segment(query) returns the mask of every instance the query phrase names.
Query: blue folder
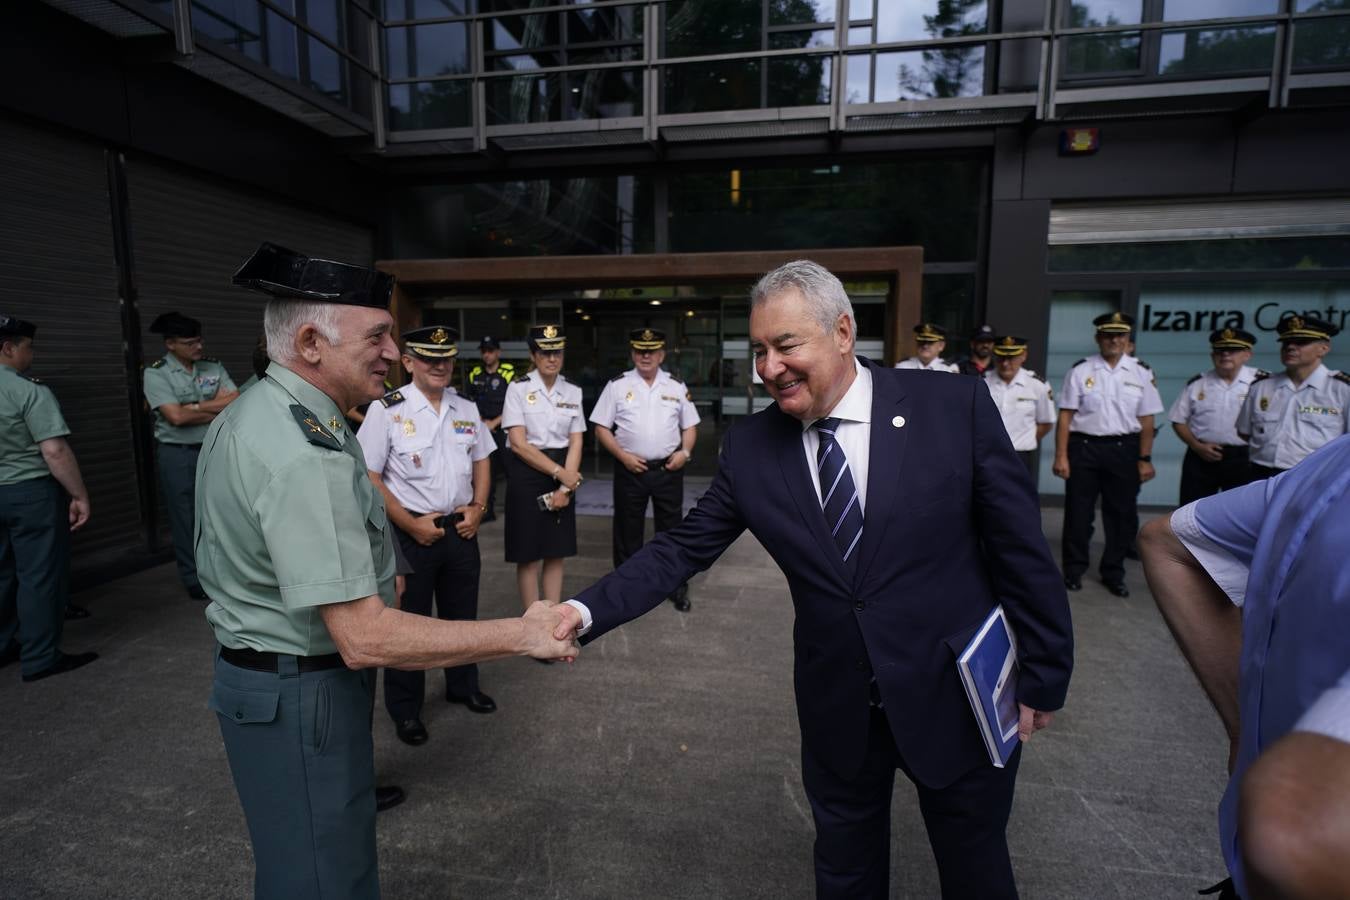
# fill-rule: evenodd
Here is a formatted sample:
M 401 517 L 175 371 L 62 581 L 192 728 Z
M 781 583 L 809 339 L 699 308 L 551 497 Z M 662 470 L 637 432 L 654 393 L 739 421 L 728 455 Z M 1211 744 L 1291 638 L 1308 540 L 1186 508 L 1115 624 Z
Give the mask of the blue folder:
M 958 670 L 972 707 L 978 727 L 994 766 L 1003 768 L 1018 743 L 1019 707 L 1016 699 L 1017 665 L 1015 640 L 1000 604 L 994 609 L 957 659 Z

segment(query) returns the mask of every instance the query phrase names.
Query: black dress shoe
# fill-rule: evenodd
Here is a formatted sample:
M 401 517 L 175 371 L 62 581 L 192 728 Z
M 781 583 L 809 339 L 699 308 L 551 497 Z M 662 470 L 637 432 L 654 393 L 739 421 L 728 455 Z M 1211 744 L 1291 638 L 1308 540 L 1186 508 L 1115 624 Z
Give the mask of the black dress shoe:
M 91 615 L 87 609 L 73 604 L 68 603 L 65 608 L 64 613 L 64 619 L 68 621 L 87 618 Z
M 681 587 L 672 595 L 670 599 L 676 609 L 681 612 L 688 612 L 691 608 L 691 603 L 689 599 L 688 585 L 681 585 Z
M 1064 584 L 1067 590 L 1072 591 L 1077 591 L 1081 590 L 1082 586 L 1081 578 L 1066 576 L 1064 579 Z
M 203 588 L 199 585 L 195 585 L 187 588 L 187 592 L 190 598 L 197 600 L 209 600 L 209 597 Z
M 1125 598 L 1130 597 L 1130 593 L 1124 582 L 1118 583 L 1104 583 L 1108 592 L 1118 597 Z
M 375 791 L 377 812 L 382 812 L 401 804 L 407 798 L 400 786 L 390 785 L 382 787 L 376 786 Z
M 37 681 L 52 676 L 75 670 L 97 659 L 98 655 L 95 651 L 77 654 L 66 654 L 62 653 L 57 662 L 48 668 L 35 673 L 22 676 L 22 681 L 27 682 Z
M 497 706 L 491 697 L 479 691 L 477 691 L 465 697 L 446 695 L 447 702 L 465 705 L 471 711 L 477 713 L 490 713 L 496 711 Z
M 424 724 L 416 718 L 401 721 L 396 723 L 396 733 L 398 738 L 405 743 L 414 746 L 422 745 L 428 740 L 429 736 Z

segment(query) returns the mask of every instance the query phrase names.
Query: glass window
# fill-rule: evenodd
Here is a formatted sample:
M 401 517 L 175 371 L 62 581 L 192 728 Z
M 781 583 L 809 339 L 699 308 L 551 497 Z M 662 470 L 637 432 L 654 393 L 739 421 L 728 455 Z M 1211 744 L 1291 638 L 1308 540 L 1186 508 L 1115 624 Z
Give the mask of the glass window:
M 664 93 L 664 113 L 680 113 L 759 108 L 761 104 L 760 91 L 761 61 L 753 59 L 673 65 L 664 67 L 662 74 Z
M 474 11 L 472 0 L 383 0 L 384 20 L 389 21 L 436 18 L 469 14 Z
M 948 97 L 982 96 L 984 80 L 984 46 L 957 46 L 930 50 L 876 54 L 876 74 L 874 102 Z
M 834 29 L 800 30 L 773 32 L 769 34 L 769 49 L 795 49 L 826 48 L 834 46 Z
M 1310 22 L 1301 22 L 1295 25 L 1295 38 L 1293 46 L 1293 66 L 1298 69 L 1326 68 L 1350 66 L 1350 17 L 1318 19 Z M 1350 1 L 1345 7 L 1350 9 Z
M 470 109 L 470 80 L 457 80 L 389 85 L 389 117 L 391 130 L 409 130 L 466 127 L 471 124 Z
M 204 35 L 233 47 L 256 61 L 262 61 L 261 43 L 263 30 L 260 6 L 253 0 L 199 0 L 194 4 L 193 27 Z
M 873 16 L 873 0 L 848 0 L 848 12 L 850 20 L 870 20 Z
M 562 117 L 562 76 L 556 73 L 494 78 L 486 82 L 487 122 L 492 125 L 555 121 Z
M 1070 37 L 1064 40 L 1064 72 L 1069 76 L 1137 73 L 1141 67 L 1142 36 L 1136 31 L 1095 36 L 1091 35 Z
M 851 46 L 863 45 L 872 43 L 873 31 L 871 26 L 864 27 L 853 27 L 848 30 L 848 44 Z
M 316 33 L 341 46 L 345 46 L 343 22 L 341 8 L 342 0 L 306 0 L 304 7 L 304 20 Z
M 768 0 L 769 25 L 790 25 L 819 23 L 824 24 L 833 23 L 835 14 L 835 0 Z
M 831 58 L 823 56 L 772 58 L 768 60 L 768 79 L 767 102 L 769 107 L 786 107 L 825 104 L 830 103 Z
M 1158 71 L 1161 75 L 1188 75 L 1219 74 L 1255 70 L 1270 70 L 1274 49 L 1275 27 L 1262 27 L 1166 32 L 1162 35 Z
M 870 88 L 871 60 L 871 54 L 855 54 L 847 56 L 847 71 L 845 101 L 849 103 L 866 103 L 871 101 Z
M 1073 0 L 1069 8 L 1068 26 L 1074 28 L 1142 23 L 1143 19 L 1143 0 Z
M 960 336 L 969 334 L 975 327 L 975 276 L 971 274 L 924 274 L 923 279 L 922 316 L 924 320 L 940 325 L 957 338 L 948 340 L 944 355 L 948 358 L 959 356 L 964 350 Z
M 876 20 L 878 42 L 910 41 L 984 33 L 987 29 L 987 4 L 979 0 L 879 0 Z
M 470 68 L 467 39 L 467 23 L 441 23 L 421 26 L 388 28 L 385 32 L 388 76 L 395 79 L 425 76 L 467 73 Z
M 557 14 L 505 16 L 489 20 L 484 30 L 485 38 L 485 52 L 530 50 L 543 47 L 557 47 L 560 43 L 559 18 Z
M 694 56 L 760 50 L 763 26 L 761 0 L 717 0 L 715 15 L 703 0 L 670 0 L 665 6 L 665 57 Z
M 1269 238 L 1106 244 L 1062 245 L 1049 247 L 1049 270 L 1055 272 L 1293 270 L 1340 268 L 1350 269 L 1350 236 L 1328 237 Z
M 292 80 L 299 81 L 297 30 L 293 24 L 269 10 L 264 17 L 264 34 L 263 47 L 265 63 L 276 72 Z
M 590 71 L 565 73 L 566 89 L 564 96 L 565 117 L 569 119 L 602 119 L 638 116 L 642 115 L 642 84 L 641 69 L 606 69 Z
M 1164 0 L 1162 20 L 1168 22 L 1269 14 L 1280 12 L 1280 0 Z
M 308 85 L 318 91 L 340 101 L 345 97 L 345 87 L 344 68 L 347 62 L 329 47 L 313 37 L 308 37 Z

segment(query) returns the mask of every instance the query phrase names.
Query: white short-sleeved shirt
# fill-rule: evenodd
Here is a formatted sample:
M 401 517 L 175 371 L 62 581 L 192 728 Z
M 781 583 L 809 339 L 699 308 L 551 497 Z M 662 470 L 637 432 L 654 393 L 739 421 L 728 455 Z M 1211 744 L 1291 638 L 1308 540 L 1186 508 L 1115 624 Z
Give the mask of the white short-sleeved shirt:
M 1141 432 L 1139 417 L 1163 413 L 1164 406 L 1154 383 L 1152 370 L 1131 356 L 1123 355 L 1113 369 L 1098 353 L 1074 365 L 1065 376 L 1058 409 L 1074 411 L 1070 426 L 1070 432 L 1098 436 L 1113 436 Z
M 1253 381 L 1237 419 L 1236 432 L 1249 437 L 1251 463 L 1279 469 L 1291 468 L 1314 451 L 1340 435 L 1350 432 L 1350 376 L 1329 370 L 1321 364 L 1297 388 L 1287 374 L 1283 372 Z
M 560 449 L 568 447 L 571 434 L 586 431 L 586 422 L 582 409 L 582 392 L 580 386 L 570 383 L 559 373 L 550 392 L 546 389 L 536 371 L 512 381 L 507 389 L 501 423 L 503 429 L 525 426 L 527 442 L 540 449 Z
M 392 495 L 405 509 L 413 512 L 446 514 L 473 501 L 473 463 L 488 457 L 496 446 L 480 417 L 475 404 L 448 387 L 443 393 L 439 413 L 415 385 L 409 384 L 371 404 L 357 435 L 369 469 L 379 474 Z
M 1036 449 L 1038 443 L 1036 432 L 1038 424 L 1050 424 L 1056 421 L 1052 390 L 1046 381 L 1033 371 L 1024 367 L 1017 372 L 1011 382 L 1005 382 L 992 366 L 983 376 L 996 406 L 999 410 L 1015 450 L 1024 452 Z
M 917 369 L 929 371 L 952 373 L 959 373 L 958 367 L 954 364 L 945 363 L 939 356 L 926 365 L 916 356 L 903 360 L 894 366 L 898 369 Z
M 1198 440 L 1228 446 L 1240 446 L 1245 443 L 1238 434 L 1236 421 L 1242 405 L 1255 378 L 1269 374 L 1250 366 L 1243 366 L 1231 382 L 1225 380 L 1213 369 L 1190 379 L 1169 410 L 1170 422 L 1186 425 Z
M 682 430 L 699 424 L 700 418 L 685 385 L 663 370 L 659 370 L 650 385 L 634 368 L 611 380 L 602 391 L 590 416 L 590 422 L 614 431 L 616 441 L 622 449 L 645 460 L 664 459 L 680 447 Z

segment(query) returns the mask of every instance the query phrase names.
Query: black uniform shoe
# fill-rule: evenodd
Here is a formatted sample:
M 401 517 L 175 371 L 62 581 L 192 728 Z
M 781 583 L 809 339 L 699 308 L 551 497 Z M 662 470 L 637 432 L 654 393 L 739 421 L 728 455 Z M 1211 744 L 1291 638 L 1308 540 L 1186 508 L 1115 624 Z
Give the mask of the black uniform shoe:
M 68 621 L 87 618 L 91 615 L 87 609 L 73 604 L 68 603 L 65 608 L 64 613 L 64 619 Z
M 688 586 L 686 584 L 680 586 L 670 599 L 677 610 L 683 612 L 688 612 L 691 608 L 691 603 L 688 594 Z
M 210 598 L 200 585 L 195 585 L 187 588 L 187 592 L 190 598 L 197 600 L 209 600 Z
M 36 673 L 22 676 L 22 682 L 33 682 L 52 676 L 75 670 L 97 659 L 98 655 L 95 651 L 77 654 L 62 654 L 56 663 L 49 667 Z
M 471 711 L 477 713 L 491 713 L 497 710 L 497 706 L 491 697 L 480 691 L 477 691 L 465 697 L 446 695 L 446 702 L 465 705 Z
M 1130 597 L 1130 593 L 1124 582 L 1118 583 L 1106 583 L 1105 586 L 1110 593 L 1118 597 L 1125 598 Z
M 1081 590 L 1082 586 L 1081 578 L 1075 577 L 1065 576 L 1064 580 L 1064 584 L 1067 590 L 1072 591 L 1077 591 Z
M 400 786 L 391 785 L 382 787 L 376 786 L 375 791 L 377 812 L 382 812 L 401 804 L 407 798 Z
M 6 666 L 20 659 L 20 645 L 15 641 L 11 640 L 9 644 L 0 653 L 0 667 Z
M 416 718 L 396 722 L 396 733 L 398 738 L 405 743 L 414 746 L 423 744 L 428 740 L 429 736 L 424 724 Z

